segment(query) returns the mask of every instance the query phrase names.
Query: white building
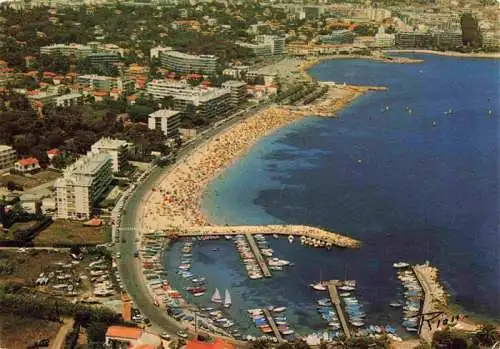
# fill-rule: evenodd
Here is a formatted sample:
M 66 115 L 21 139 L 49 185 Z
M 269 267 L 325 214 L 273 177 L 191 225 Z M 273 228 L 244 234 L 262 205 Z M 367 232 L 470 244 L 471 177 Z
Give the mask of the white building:
M 162 131 L 167 138 L 179 138 L 179 130 L 181 119 L 182 114 L 180 111 L 164 109 L 162 109 L 149 114 L 148 122 L 148 128 L 153 130 L 158 129 Z
M 272 35 L 257 35 L 256 38 L 256 43 L 235 42 L 238 45 L 250 49 L 255 56 L 260 56 L 283 55 L 285 52 L 285 38 L 280 36 Z
M 55 184 L 56 192 L 56 197 L 57 217 L 67 219 L 90 219 L 92 215 L 93 206 L 108 188 L 112 180 L 112 158 L 106 153 L 96 153 L 89 152 L 86 156 L 82 157 L 73 164 L 64 170 L 63 177 L 56 180 Z
M 79 93 L 69 93 L 57 97 L 54 99 L 56 106 L 61 107 L 68 107 L 76 105 L 83 103 L 83 95 Z
M 196 107 L 198 115 L 202 117 L 211 118 L 220 115 L 226 114 L 231 108 L 230 100 L 231 95 L 229 90 L 220 88 L 210 88 L 192 87 L 186 81 L 179 82 L 168 80 L 153 80 L 147 84 L 147 93 L 156 99 L 161 99 L 165 97 L 170 96 L 174 98 L 175 104 L 174 109 L 179 110 L 184 110 L 188 104 Z
M 16 151 L 10 146 L 4 145 L 0 145 L 0 169 L 5 168 L 11 167 L 14 163 L 16 160 Z
M 230 91 L 231 95 L 231 103 L 233 107 L 237 107 L 239 105 L 244 101 L 246 84 L 245 82 L 233 80 L 230 80 L 223 83 L 222 87 Z
M 378 47 L 393 47 L 395 44 L 395 36 L 396 35 L 392 34 L 385 33 L 385 28 L 382 26 L 380 26 L 376 35 L 375 36 L 375 46 Z
M 161 53 L 170 51 L 174 50 L 170 47 L 166 47 L 158 46 L 157 47 L 151 48 L 150 51 L 150 59 L 157 58 L 159 58 Z
M 219 57 L 212 55 L 193 55 L 171 50 L 167 50 L 159 53 L 159 56 L 162 67 L 180 73 L 198 73 L 208 75 L 215 74 L 219 65 Z
M 112 161 L 113 172 L 115 173 L 120 172 L 123 168 L 127 161 L 127 154 L 129 146 L 129 143 L 123 140 L 120 140 L 107 137 L 103 137 L 91 146 L 91 152 L 95 154 L 104 153 L 108 154 L 111 157 Z
M 35 171 L 39 169 L 40 169 L 39 160 L 33 157 L 29 157 L 29 158 L 22 159 L 18 161 L 14 164 L 14 170 L 21 173 L 27 173 Z

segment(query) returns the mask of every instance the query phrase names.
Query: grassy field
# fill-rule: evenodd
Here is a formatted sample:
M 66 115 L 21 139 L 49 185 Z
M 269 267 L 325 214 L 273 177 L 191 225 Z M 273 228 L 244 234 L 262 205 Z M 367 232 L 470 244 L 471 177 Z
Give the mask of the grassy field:
M 10 173 L 0 176 L 0 186 L 8 185 L 6 184 L 11 181 L 18 185 L 22 187 L 26 190 L 54 180 L 61 176 L 61 173 L 51 170 L 42 170 L 36 174 L 30 175 L 10 174 Z
M 2 240 L 6 241 L 7 240 L 14 240 L 13 232 L 14 233 L 17 229 L 18 230 L 28 229 L 37 224 L 37 221 L 30 221 L 28 222 L 19 222 L 15 223 L 5 232 L 0 232 L 0 241 Z
M 28 318 L 10 314 L 0 313 L 0 347 L 5 348 L 26 348 L 35 342 L 44 339 L 51 339 L 55 337 L 61 325 L 59 323 L 42 320 L 34 318 Z
M 2 250 L 0 253 L 0 283 L 32 284 L 39 276 L 43 272 L 53 271 L 55 262 L 62 262 L 66 264 L 71 262 L 71 258 L 68 253 L 64 253 L 52 251 L 46 251 L 34 250 L 24 253 L 19 253 L 16 251 Z
M 62 220 L 57 220 L 43 231 L 39 233 L 37 237 L 34 240 L 35 245 L 40 246 L 46 246 L 54 244 L 103 244 L 110 240 L 107 227 L 102 226 L 100 227 L 90 227 L 84 226 L 82 222 L 78 222 Z

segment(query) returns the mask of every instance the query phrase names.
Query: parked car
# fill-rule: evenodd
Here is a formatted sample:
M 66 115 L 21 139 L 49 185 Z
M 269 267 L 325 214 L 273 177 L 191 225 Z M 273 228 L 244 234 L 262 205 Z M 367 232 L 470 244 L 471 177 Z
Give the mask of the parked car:
M 160 337 L 163 339 L 168 341 L 171 340 L 171 336 L 166 332 L 164 331 L 160 333 Z
M 179 331 L 175 334 L 178 336 L 184 339 L 187 339 L 189 337 L 187 333 L 183 331 Z

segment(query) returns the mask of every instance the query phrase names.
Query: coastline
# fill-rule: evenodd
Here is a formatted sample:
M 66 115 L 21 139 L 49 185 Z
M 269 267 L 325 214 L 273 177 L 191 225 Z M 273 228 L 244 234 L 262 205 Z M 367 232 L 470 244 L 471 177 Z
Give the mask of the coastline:
M 496 59 L 500 59 L 500 52 L 484 53 L 464 53 L 452 51 L 439 51 L 419 49 L 391 49 L 383 51 L 386 53 L 409 53 L 428 54 L 453 57 L 473 58 Z
M 382 55 L 326 55 L 322 56 L 313 56 L 313 59 L 309 58 L 305 63 L 300 64 L 298 68 L 304 77 L 309 80 L 313 80 L 313 78 L 309 75 L 308 70 L 320 63 L 324 61 L 331 60 L 359 59 L 370 60 L 379 62 L 383 63 L 400 64 L 417 64 L 425 62 L 421 59 L 415 59 L 403 57 L 393 57 Z M 356 85 L 350 85 L 352 87 Z
M 205 142 L 179 162 L 172 166 L 157 182 L 154 188 L 141 202 L 140 209 L 141 215 L 138 224 L 142 231 L 156 231 L 168 229 L 179 229 L 214 225 L 203 212 L 201 208 L 201 203 L 205 189 L 209 183 L 242 157 L 262 138 L 294 122 L 327 109 L 329 114 L 333 115 L 346 105 L 365 93 L 369 89 L 353 86 L 337 87 L 331 86 L 328 95 L 317 103 L 303 107 L 287 108 L 274 105 L 226 128 Z M 315 110 L 315 106 L 320 109 Z

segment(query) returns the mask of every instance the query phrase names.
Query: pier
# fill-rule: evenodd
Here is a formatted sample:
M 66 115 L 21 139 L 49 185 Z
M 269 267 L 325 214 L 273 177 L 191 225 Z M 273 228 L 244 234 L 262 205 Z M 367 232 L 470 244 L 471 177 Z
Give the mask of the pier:
M 256 260 L 258 263 L 262 272 L 265 277 L 271 277 L 271 273 L 265 260 L 261 253 L 261 252 L 255 241 L 255 240 L 252 234 L 246 232 L 245 236 L 252 250 Z
M 261 225 L 259 226 L 204 226 L 182 227 L 167 227 L 162 230 L 168 235 L 175 235 L 179 237 L 200 236 L 213 236 L 228 235 L 251 234 L 265 234 L 269 235 L 274 234 L 288 236 L 288 235 L 309 237 L 323 242 L 327 245 L 345 248 L 357 248 L 361 247 L 361 242 L 352 238 L 334 232 L 330 232 L 319 228 L 302 225 Z
M 421 314 L 426 314 L 431 311 L 431 303 L 432 297 L 431 292 L 431 288 L 424 274 L 420 269 L 426 267 L 424 266 L 417 265 L 412 267 L 412 269 L 417 279 L 423 290 L 424 294 L 424 300 L 421 309 Z M 428 326 L 424 326 L 424 315 L 419 317 L 418 332 L 420 337 L 428 343 L 431 343 L 433 334 L 433 332 Z
M 337 290 L 337 281 L 328 281 L 328 289 L 330 296 L 331 301 L 334 306 L 335 306 L 339 320 L 340 320 L 343 331 L 347 339 L 350 339 L 351 337 L 350 331 L 346 321 L 344 315 L 340 302 L 340 299 Z
M 267 308 L 263 308 L 263 311 L 267 319 L 269 324 L 273 331 L 279 343 L 283 343 L 284 341 L 283 337 L 282 337 L 274 320 L 270 312 Z

